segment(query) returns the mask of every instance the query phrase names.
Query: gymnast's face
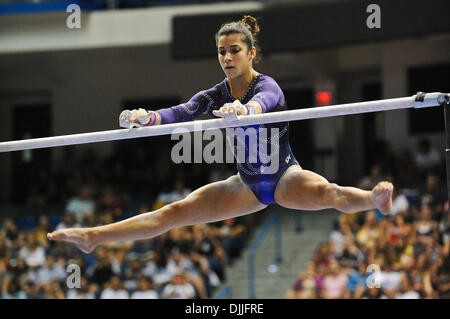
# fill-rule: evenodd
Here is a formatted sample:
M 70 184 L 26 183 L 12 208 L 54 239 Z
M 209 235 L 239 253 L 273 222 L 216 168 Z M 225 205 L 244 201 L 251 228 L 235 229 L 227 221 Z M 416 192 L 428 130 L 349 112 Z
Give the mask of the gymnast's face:
M 256 48 L 252 48 L 249 52 L 247 44 L 243 40 L 243 35 L 235 33 L 237 34 L 232 34 L 221 36 L 218 41 L 218 56 L 219 62 L 224 72 L 228 79 L 233 79 L 238 78 L 244 74 L 250 72 L 252 68 L 252 61 L 256 54 Z

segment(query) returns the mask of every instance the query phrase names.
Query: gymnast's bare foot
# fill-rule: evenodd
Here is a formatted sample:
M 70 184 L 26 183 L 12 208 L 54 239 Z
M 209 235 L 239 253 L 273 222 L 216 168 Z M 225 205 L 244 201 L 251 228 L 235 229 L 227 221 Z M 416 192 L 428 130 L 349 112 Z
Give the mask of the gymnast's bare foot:
M 388 215 L 391 210 L 392 206 L 392 197 L 393 187 L 392 183 L 388 182 L 380 182 L 373 188 L 372 193 L 374 203 L 377 209 L 384 215 Z
M 63 241 L 73 243 L 81 250 L 85 253 L 90 253 L 94 250 L 97 245 L 93 239 L 93 235 L 89 228 L 73 228 L 69 229 L 63 229 L 52 232 L 47 234 L 47 239 L 55 241 Z

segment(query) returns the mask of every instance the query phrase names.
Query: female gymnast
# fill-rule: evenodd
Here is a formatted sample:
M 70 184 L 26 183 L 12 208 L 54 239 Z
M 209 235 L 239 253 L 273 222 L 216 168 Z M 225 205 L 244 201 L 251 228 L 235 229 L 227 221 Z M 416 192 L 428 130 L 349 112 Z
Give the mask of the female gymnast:
M 91 253 L 97 246 L 107 242 L 120 242 L 149 239 L 159 235 L 174 227 L 213 222 L 257 212 L 274 203 L 288 208 L 300 210 L 318 210 L 333 208 L 345 213 L 350 213 L 374 209 L 378 209 L 386 215 L 391 209 L 393 185 L 388 182 L 380 182 L 370 191 L 340 186 L 311 171 L 302 169 L 291 151 L 288 134 L 288 122 L 261 125 L 258 127 L 279 128 L 279 162 L 278 171 L 272 174 L 263 174 L 264 164 L 258 163 L 237 162 L 238 174 L 227 179 L 206 185 L 194 191 L 184 199 L 167 205 L 157 210 L 146 213 L 118 222 L 107 225 L 89 228 L 77 228 L 57 230 L 47 235 L 48 240 L 72 242 L 85 253 Z M 192 120 L 199 114 L 206 113 L 212 116 L 228 118 L 232 116 L 254 114 L 287 110 L 285 99 L 282 91 L 273 78 L 254 71 L 253 64 L 257 62 L 259 57 L 255 36 L 259 33 L 259 27 L 255 18 L 251 16 L 245 16 L 242 20 L 222 25 L 215 37 L 217 46 L 219 62 L 226 76 L 224 80 L 210 89 L 197 93 L 186 103 L 154 112 L 141 109 L 131 111 L 131 117 L 120 117 L 120 121 L 137 126 L 148 125 L 161 125 Z M 270 144 L 270 139 L 265 139 L 266 143 Z

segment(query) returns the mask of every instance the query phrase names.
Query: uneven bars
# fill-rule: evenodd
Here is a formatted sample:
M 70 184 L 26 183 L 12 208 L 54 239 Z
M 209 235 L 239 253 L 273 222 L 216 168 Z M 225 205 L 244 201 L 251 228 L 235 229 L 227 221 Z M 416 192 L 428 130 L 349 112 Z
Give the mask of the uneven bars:
M 419 92 L 418 94 L 408 97 L 388 99 L 364 102 L 291 110 L 245 116 L 238 116 L 238 120 L 230 121 L 221 118 L 217 119 L 185 122 L 129 129 L 120 129 L 96 132 L 66 135 L 50 137 L 11 141 L 0 143 L 0 152 L 4 152 L 72 145 L 118 140 L 179 133 L 208 130 L 232 127 L 310 119 L 383 111 L 410 108 L 421 108 L 442 105 L 449 100 L 450 94 L 446 94 L 437 92 L 433 93 L 425 93 Z

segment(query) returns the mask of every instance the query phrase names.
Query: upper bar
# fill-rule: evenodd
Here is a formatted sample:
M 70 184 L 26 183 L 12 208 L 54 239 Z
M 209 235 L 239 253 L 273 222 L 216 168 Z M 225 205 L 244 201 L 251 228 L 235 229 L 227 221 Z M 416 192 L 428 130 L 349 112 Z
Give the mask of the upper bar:
M 329 117 L 400 109 L 416 107 L 423 107 L 436 106 L 440 105 L 443 96 L 447 97 L 449 96 L 441 93 L 420 93 L 409 97 L 397 98 L 337 105 L 285 111 L 252 115 L 248 116 L 238 116 L 237 121 L 228 121 L 221 118 L 217 119 L 194 121 L 139 128 L 127 129 L 120 129 L 88 133 L 66 135 L 4 142 L 0 143 L 0 152 L 5 152 L 61 146 L 82 144 L 162 135 L 208 130 L 223 128 L 299 120 Z

